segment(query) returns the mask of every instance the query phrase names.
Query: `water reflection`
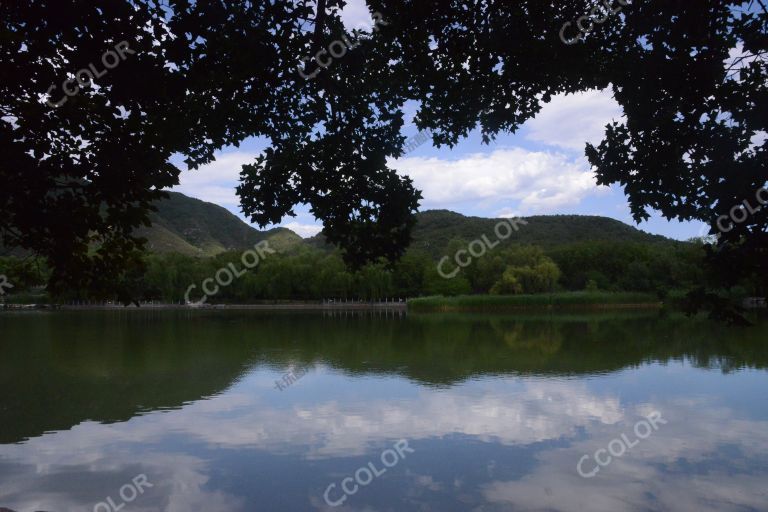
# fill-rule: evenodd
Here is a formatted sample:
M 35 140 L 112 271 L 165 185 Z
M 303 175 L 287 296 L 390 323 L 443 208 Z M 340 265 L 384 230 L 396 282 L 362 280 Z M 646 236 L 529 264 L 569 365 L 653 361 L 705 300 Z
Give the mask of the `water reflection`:
M 763 510 L 768 508 L 768 401 L 765 397 L 767 351 L 764 330 L 728 331 L 709 324 L 638 315 L 510 319 L 497 317 L 324 318 L 316 315 L 53 315 L 0 318 L 2 369 L 0 472 L 0 505 L 19 510 L 90 510 L 141 472 L 155 485 L 124 510 L 327 510 L 323 490 L 373 460 L 395 441 L 404 437 L 417 452 L 333 510 Z M 637 421 L 655 409 L 669 422 L 590 480 L 577 475 L 576 462 L 632 428 Z M 293 366 L 309 369 L 300 381 L 280 393 L 273 383 Z

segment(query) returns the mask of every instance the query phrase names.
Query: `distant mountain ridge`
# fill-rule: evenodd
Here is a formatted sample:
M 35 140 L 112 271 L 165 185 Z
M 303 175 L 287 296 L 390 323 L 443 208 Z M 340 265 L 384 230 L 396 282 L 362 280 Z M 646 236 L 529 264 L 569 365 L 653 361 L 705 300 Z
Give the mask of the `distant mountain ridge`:
M 507 240 L 501 241 L 501 247 L 515 244 L 536 245 L 547 248 L 587 241 L 616 241 L 646 244 L 670 244 L 683 243 L 658 235 L 649 234 L 615 219 L 598 216 L 570 215 L 540 215 L 520 218 L 528 224 L 519 223 L 519 230 L 513 233 Z M 495 227 L 503 219 L 493 218 L 470 217 L 447 210 L 430 210 L 416 214 L 417 222 L 414 228 L 411 248 L 422 250 L 436 258 L 444 255 L 450 241 L 456 239 L 470 242 L 486 235 L 491 242 L 496 242 Z M 323 236 L 320 234 L 304 241 L 317 248 L 329 248 Z
M 271 247 L 282 252 L 303 247 L 309 247 L 329 251 L 333 249 L 321 234 L 305 239 L 287 228 L 278 228 L 262 231 L 254 228 L 223 207 L 175 192 L 169 192 L 169 198 L 155 203 L 157 210 L 149 216 L 153 226 L 138 230 L 137 234 L 147 239 L 147 248 L 150 252 L 163 253 L 173 252 L 191 256 L 209 257 L 230 250 L 243 251 L 261 241 L 269 241 Z M 649 234 L 615 219 L 597 216 L 567 215 L 541 215 L 521 218 L 527 223 L 501 245 L 522 244 L 538 245 L 546 248 L 586 241 L 618 241 L 648 244 L 669 244 L 682 243 L 662 236 Z M 444 255 L 450 240 L 459 239 L 468 242 L 478 239 L 484 235 L 494 241 L 494 226 L 503 219 L 465 216 L 448 210 L 430 210 L 415 214 L 417 221 L 413 231 L 412 248 L 422 250 L 436 258 Z M 8 251 L 0 246 L 0 255 L 6 254 L 24 255 L 22 251 Z
M 286 250 L 291 247 L 303 243 L 302 238 L 291 230 L 284 228 L 278 228 L 262 231 L 253 228 L 223 207 L 175 192 L 169 192 L 169 198 L 155 203 L 157 211 L 150 215 L 152 227 L 139 230 L 137 234 L 146 238 L 148 251 L 161 253 L 174 252 L 192 256 L 211 256 L 229 250 L 245 250 L 264 240 L 269 241 L 270 245 L 277 250 Z
M 519 218 L 527 223 L 518 225 L 519 229 L 506 240 L 502 241 L 501 245 L 519 244 L 536 245 L 546 248 L 586 241 L 617 241 L 649 244 L 680 243 L 662 236 L 650 234 L 615 219 L 598 216 L 574 215 L 540 215 Z M 494 228 L 503 219 L 495 218 L 468 217 L 448 210 L 431 210 L 417 214 L 417 223 L 414 229 L 411 247 L 424 250 L 434 256 L 441 256 L 451 239 L 460 239 L 469 242 L 486 235 L 492 242 L 496 239 Z

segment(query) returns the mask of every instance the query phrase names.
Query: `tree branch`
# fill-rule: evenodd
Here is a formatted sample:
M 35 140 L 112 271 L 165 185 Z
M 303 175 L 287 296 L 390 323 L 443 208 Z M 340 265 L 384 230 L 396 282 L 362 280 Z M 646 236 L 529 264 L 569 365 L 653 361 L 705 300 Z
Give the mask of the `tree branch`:
M 317 12 L 315 22 L 313 38 L 312 53 L 313 55 L 320 50 L 322 43 L 322 35 L 326 17 L 326 0 L 318 0 L 317 5 Z

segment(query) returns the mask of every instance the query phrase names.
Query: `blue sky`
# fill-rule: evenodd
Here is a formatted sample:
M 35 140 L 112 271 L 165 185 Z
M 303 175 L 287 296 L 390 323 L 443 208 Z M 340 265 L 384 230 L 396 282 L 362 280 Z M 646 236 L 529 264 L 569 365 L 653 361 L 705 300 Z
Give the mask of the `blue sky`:
M 607 122 L 621 119 L 621 110 L 607 91 L 592 91 L 581 94 L 555 97 L 535 119 L 528 121 L 515 135 L 503 134 L 491 145 L 483 145 L 477 132 L 452 149 L 431 147 L 431 139 L 404 157 L 389 163 L 402 174 L 410 176 L 423 194 L 421 210 L 442 208 L 468 215 L 487 217 L 522 216 L 537 214 L 578 214 L 607 216 L 634 225 L 626 199 L 620 187 L 598 187 L 583 152 L 585 142 L 599 143 Z M 252 162 L 268 145 L 268 140 L 250 138 L 238 148 L 227 148 L 219 152 L 216 161 L 197 170 L 182 172 L 180 185 L 173 190 L 223 206 L 242 218 L 235 190 L 241 165 Z M 701 223 L 668 222 L 658 214 L 637 227 L 646 231 L 680 239 L 704 235 Z M 296 218 L 285 218 L 282 224 L 303 236 L 310 236 L 320 231 L 320 225 L 304 207 L 298 207 Z M 413 123 L 404 126 L 403 134 L 409 138 L 419 132 Z
M 491 145 L 483 145 L 477 132 L 452 149 L 431 147 L 431 139 L 404 157 L 389 163 L 401 174 L 410 176 L 424 195 L 420 210 L 447 209 L 467 215 L 490 217 L 524 216 L 538 214 L 577 214 L 606 216 L 634 225 L 626 199 L 620 187 L 598 187 L 584 154 L 585 142 L 600 143 L 606 123 L 622 119 L 622 110 L 607 91 L 589 91 L 580 94 L 554 97 L 535 118 L 529 121 L 514 135 L 503 134 Z M 216 161 L 197 170 L 182 172 L 180 185 L 173 190 L 225 207 L 243 219 L 235 192 L 241 165 L 252 162 L 269 144 L 265 139 L 249 139 L 238 148 L 226 148 L 218 153 Z M 701 223 L 668 222 L 659 215 L 653 215 L 650 220 L 637 226 L 646 231 L 679 239 L 705 235 L 706 230 Z M 282 225 L 305 237 L 315 234 L 322 228 L 305 207 L 297 207 L 297 217 L 284 219 Z M 357 0 L 349 4 L 345 11 L 345 24 L 355 27 L 368 18 L 365 7 Z M 418 133 L 416 126 L 410 122 L 403 128 L 403 135 L 410 138 Z M 406 109 L 411 116 L 414 109 Z

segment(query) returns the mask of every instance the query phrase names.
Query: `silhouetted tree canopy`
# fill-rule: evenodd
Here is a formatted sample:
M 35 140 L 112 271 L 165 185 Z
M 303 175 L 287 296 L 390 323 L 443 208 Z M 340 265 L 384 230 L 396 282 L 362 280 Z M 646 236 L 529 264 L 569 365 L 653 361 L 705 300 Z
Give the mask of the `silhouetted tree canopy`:
M 717 221 L 766 184 L 768 10 L 763 0 L 653 0 L 613 3 L 615 14 L 595 9 L 598 2 L 579 0 L 460 1 L 366 0 L 370 11 L 381 19 L 372 32 L 349 32 L 339 16 L 342 0 L 243 1 L 30 0 L 0 3 L 0 213 L 3 244 L 34 250 L 50 261 L 54 289 L 76 282 L 105 287 L 134 262 L 141 243 L 133 234 L 163 190 L 177 183 L 180 170 L 168 158 L 181 154 L 190 170 L 211 161 L 216 150 L 258 135 L 270 140 L 270 149 L 242 170 L 239 192 L 244 213 L 261 225 L 278 222 L 303 203 L 323 222 L 326 238 L 343 248 L 346 261 L 358 265 L 379 257 L 398 258 L 407 246 L 420 195 L 409 179 L 398 175 L 386 162 L 403 154 L 405 105 L 415 105 L 418 129 L 430 130 L 435 146 L 452 146 L 476 129 L 488 143 L 500 132 L 514 132 L 556 94 L 609 88 L 627 116 L 608 126 L 603 143 L 585 148 L 600 184 L 621 184 L 637 221 L 657 210 L 670 219 L 706 221 L 717 231 Z M 761 208 L 722 236 L 711 256 L 741 262 L 722 269 L 725 285 L 753 272 L 766 279 L 767 212 Z M 590 31 L 579 41 L 562 42 L 560 29 L 570 22 L 569 38 L 578 33 L 576 21 L 591 11 L 604 22 L 580 21 Z M 102 74 L 105 52 L 122 48 L 120 63 Z M 314 60 L 312 56 L 342 53 L 337 41 L 350 42 L 344 56 Z M 95 66 L 93 84 L 79 70 Z

